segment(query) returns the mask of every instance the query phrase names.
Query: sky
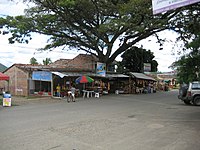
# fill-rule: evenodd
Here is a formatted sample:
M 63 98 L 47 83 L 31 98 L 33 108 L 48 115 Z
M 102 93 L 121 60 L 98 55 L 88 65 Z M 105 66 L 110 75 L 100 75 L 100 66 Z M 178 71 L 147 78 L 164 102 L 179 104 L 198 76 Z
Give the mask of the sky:
M 58 48 L 52 51 L 46 51 L 40 52 L 36 49 L 42 48 L 46 45 L 47 39 L 47 37 L 43 35 L 37 34 L 33 34 L 32 39 L 28 44 L 18 44 L 20 43 L 10 44 L 8 42 L 8 35 L 0 35 L 0 63 L 8 67 L 9 67 L 16 63 L 29 64 L 32 57 L 36 58 L 37 62 L 42 64 L 42 61 L 47 58 L 50 58 L 53 62 L 60 59 L 71 59 L 80 54 L 76 51 L 64 51 L 60 48 Z M 170 41 L 175 41 L 176 35 L 175 33 L 171 32 L 166 32 L 159 34 L 169 41 L 170 42 L 166 42 L 163 47 L 163 50 L 159 50 L 159 45 L 153 37 L 146 39 L 136 45 L 140 46 L 142 45 L 144 49 L 150 50 L 154 53 L 155 59 L 158 63 L 158 71 L 163 72 L 168 72 L 172 71 L 169 67 L 172 63 L 178 59 L 177 51 L 179 51 L 178 46 L 175 50 L 172 48 L 174 45 L 174 43 Z M 28 7 L 27 4 L 25 4 L 21 2 L 23 0 L 15 0 L 15 2 L 12 2 L 8 0 L 0 0 L 0 17 L 2 17 L 8 15 L 14 16 L 19 15 L 23 15 L 24 13 L 24 9 Z M 120 55 L 116 60 L 121 60 L 121 59 Z

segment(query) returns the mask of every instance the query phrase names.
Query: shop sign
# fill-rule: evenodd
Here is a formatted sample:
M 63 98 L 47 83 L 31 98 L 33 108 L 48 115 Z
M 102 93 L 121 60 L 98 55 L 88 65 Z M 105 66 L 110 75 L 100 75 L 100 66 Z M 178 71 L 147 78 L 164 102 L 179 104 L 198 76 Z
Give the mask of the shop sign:
M 97 62 L 97 67 L 96 71 L 97 69 L 97 74 L 98 74 L 105 77 L 106 75 L 106 64 L 105 63 Z
M 47 81 L 51 81 L 52 79 L 52 73 L 51 72 L 43 71 L 33 71 L 32 76 L 32 80 Z

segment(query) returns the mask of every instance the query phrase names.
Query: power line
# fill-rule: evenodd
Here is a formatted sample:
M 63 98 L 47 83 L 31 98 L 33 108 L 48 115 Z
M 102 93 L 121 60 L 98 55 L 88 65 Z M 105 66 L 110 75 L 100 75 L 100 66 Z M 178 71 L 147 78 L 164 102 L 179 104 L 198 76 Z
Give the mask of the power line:
M 74 52 L 71 51 L 70 53 L 69 50 L 61 50 L 61 48 L 60 51 L 56 51 L 56 50 L 60 50 L 58 49 L 57 49 L 50 51 L 51 50 L 47 51 L 49 50 L 44 51 L 40 50 L 42 51 L 38 50 L 39 48 L 28 47 L 24 46 L 9 45 L 4 44 L 0 44 L 1 46 L 5 46 L 14 47 L 22 49 L 32 49 L 37 51 L 33 53 L 36 54 L 37 54 L 45 52 L 49 53 L 53 52 L 51 53 L 66 53 L 66 51 L 68 55 L 69 54 L 76 55 L 78 53 Z
M 6 16 L 4 17 L 10 16 L 5 14 L 0 14 L 0 16 Z
M 18 48 L 24 48 L 28 49 L 26 48 L 31 49 L 39 49 L 37 48 L 30 47 L 22 46 L 11 45 L 7 44 L 9 45 L 4 44 L 0 44 L 2 46 L 17 47 Z

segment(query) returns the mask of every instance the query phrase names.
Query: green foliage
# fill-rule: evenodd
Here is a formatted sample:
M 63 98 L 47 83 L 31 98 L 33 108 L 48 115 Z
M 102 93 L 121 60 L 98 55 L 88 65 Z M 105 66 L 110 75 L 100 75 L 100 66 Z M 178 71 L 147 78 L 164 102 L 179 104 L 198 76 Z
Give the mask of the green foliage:
M 179 59 L 181 60 L 176 61 L 173 65 L 173 67 L 177 68 L 177 78 L 179 83 L 188 83 L 192 81 L 199 80 L 200 82 L 200 76 L 199 78 L 200 74 L 200 53 L 195 53 L 191 52 L 191 53 L 185 56 L 183 56 Z
M 123 72 L 144 72 L 144 63 L 150 63 L 151 65 L 151 71 L 153 72 L 157 72 L 157 68 L 158 64 L 157 61 L 153 60 L 155 56 L 154 55 L 150 50 L 146 50 L 141 48 L 135 47 L 133 47 L 122 54 L 122 60 L 118 69 L 118 71 Z
M 36 59 L 37 58 L 32 57 L 30 60 L 30 64 L 38 64 L 38 63 Z
M 2 72 L 6 70 L 8 68 L 6 66 L 0 63 L 0 72 Z
M 185 6 L 187 7 L 178 8 L 179 12 L 173 19 L 173 20 L 170 25 L 171 25 L 171 29 L 180 34 L 177 40 L 180 40 L 184 42 L 185 46 L 185 47 L 183 50 L 193 47 L 199 47 L 200 45 L 200 27 L 199 29 L 200 23 L 200 3 L 194 3 L 196 4 Z
M 199 3 L 198 3 L 195 5 L 190 6 L 195 12 L 194 14 L 190 14 L 192 13 L 188 11 L 188 16 L 182 19 L 185 20 L 179 23 L 179 24 L 184 32 L 183 32 L 179 30 L 178 32 L 182 34 L 181 35 L 179 38 L 183 40 L 185 43 L 185 49 L 189 49 L 192 51 L 187 55 L 182 56 L 177 62 L 176 60 L 172 66 L 172 68 L 177 68 L 178 73 L 177 75 L 179 84 L 180 83 L 187 83 L 196 80 L 200 80 L 200 55 L 200 27 L 199 29 L 200 24 L 200 20 L 199 15 L 200 17 Z
M 43 65 L 50 65 L 48 64 L 52 63 L 51 59 L 49 58 L 45 58 L 47 59 L 43 60 Z
M 3 100 L 4 99 L 0 98 L 0 103 L 1 107 L 3 104 Z
M 31 33 L 35 32 L 40 34 L 49 35 L 49 43 L 42 50 L 51 50 L 57 47 L 63 46 L 64 47 L 82 51 L 95 55 L 103 62 L 110 64 L 119 55 L 134 46 L 138 42 L 163 30 L 172 29 L 177 32 L 182 33 L 186 29 L 185 22 L 188 22 L 192 15 L 196 13 L 199 8 L 193 5 L 190 7 L 186 7 L 172 11 L 166 12 L 162 14 L 153 16 L 152 11 L 152 4 L 151 0 L 99 0 L 97 1 L 87 0 L 24 0 L 32 2 L 36 5 L 26 11 L 26 16 L 18 16 L 14 17 L 0 18 L 0 26 L 4 26 L 6 30 L 4 33 L 10 32 L 11 36 L 9 39 L 10 44 L 16 41 L 22 43 L 27 43 L 31 38 Z M 114 44 L 120 41 L 118 47 Z M 162 40 L 158 39 L 162 46 Z M 188 37 L 181 34 L 185 39 Z

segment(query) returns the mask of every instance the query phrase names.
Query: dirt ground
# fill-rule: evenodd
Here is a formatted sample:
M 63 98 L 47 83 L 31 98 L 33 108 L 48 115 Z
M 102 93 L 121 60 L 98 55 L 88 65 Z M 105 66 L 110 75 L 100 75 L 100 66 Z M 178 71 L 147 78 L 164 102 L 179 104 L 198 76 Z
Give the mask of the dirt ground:
M 199 140 L 200 138 L 200 111 L 199 107 L 191 106 L 187 106 L 178 100 L 177 95 L 178 91 L 168 91 L 166 92 L 159 92 L 151 94 L 142 94 L 134 95 L 128 94 L 110 95 L 102 96 L 99 98 L 78 98 L 75 103 L 68 103 L 63 101 L 63 99 L 53 99 L 49 97 L 42 97 L 29 99 L 21 97 L 12 97 L 13 104 L 20 104 L 9 108 L 0 108 L 0 149 L 3 150 L 199 150 L 200 144 Z
M 30 98 L 18 96 L 12 96 L 11 98 L 11 102 L 12 106 L 20 105 L 24 105 L 32 103 L 38 103 L 39 101 L 40 105 L 42 103 L 57 103 L 62 101 L 62 99 L 49 97 L 32 97 Z

